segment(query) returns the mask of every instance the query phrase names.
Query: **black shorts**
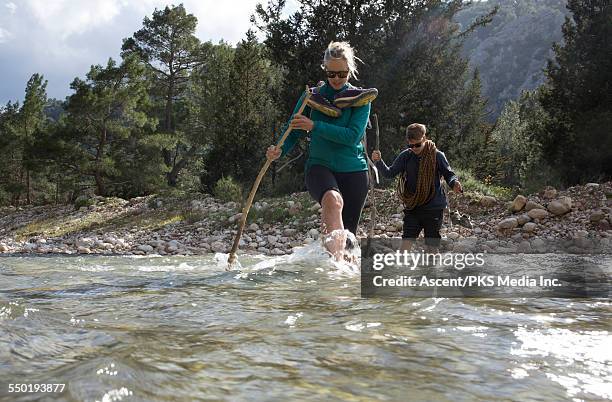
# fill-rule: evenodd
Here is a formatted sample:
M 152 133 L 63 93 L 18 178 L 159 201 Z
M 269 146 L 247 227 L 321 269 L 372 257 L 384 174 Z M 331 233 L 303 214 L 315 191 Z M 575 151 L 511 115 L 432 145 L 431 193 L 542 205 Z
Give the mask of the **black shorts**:
M 359 220 L 368 192 L 368 171 L 348 172 L 333 172 L 329 168 L 319 165 L 312 165 L 308 170 L 305 177 L 306 186 L 312 198 L 321 204 L 322 199 L 325 193 L 330 190 L 336 190 L 342 195 L 344 205 L 342 212 L 342 216 L 344 227 L 351 232 L 356 235 Z
M 402 236 L 403 239 L 416 239 L 422 230 L 424 230 L 425 244 L 436 247 L 440 245 L 440 231 L 443 220 L 443 209 L 435 209 L 433 210 L 418 210 L 404 211 L 403 235 Z

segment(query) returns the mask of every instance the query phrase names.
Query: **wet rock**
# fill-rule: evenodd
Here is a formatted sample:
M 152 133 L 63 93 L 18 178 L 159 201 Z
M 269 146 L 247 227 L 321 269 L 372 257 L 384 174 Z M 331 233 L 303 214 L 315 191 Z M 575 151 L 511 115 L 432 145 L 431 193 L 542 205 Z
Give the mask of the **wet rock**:
M 148 253 L 153 251 L 154 249 L 153 247 L 147 244 L 143 244 L 145 245 L 141 245 L 137 246 L 137 250 L 141 251 L 145 253 Z
M 548 217 L 549 215 L 548 211 L 542 208 L 536 208 L 528 211 L 528 216 L 533 219 L 544 219 Z
M 0 243 L 0 252 L 5 252 L 9 251 L 9 249 L 7 245 L 3 243 Z
M 507 218 L 498 223 L 497 228 L 503 230 L 509 229 L 513 229 L 518 226 L 518 222 L 517 218 L 511 217 L 512 218 Z
M 517 251 L 521 253 L 528 253 L 532 252 L 531 244 L 528 242 L 530 241 L 522 240 L 517 247 Z
M 530 241 L 531 247 L 534 251 L 535 250 L 539 252 L 548 252 L 546 243 L 543 239 L 539 238 L 534 238 L 534 239 Z
M 75 244 L 78 248 L 79 246 L 86 247 L 90 247 L 94 246 L 95 242 L 95 240 L 91 238 L 85 237 L 84 238 L 80 238 L 76 240 Z
M 225 244 L 223 242 L 219 241 L 216 241 L 211 244 L 211 250 L 214 252 L 224 252 L 226 248 Z
M 319 235 L 319 231 L 317 229 L 313 228 L 308 231 L 307 235 L 313 238 L 314 239 L 318 239 Z
M 527 198 L 525 196 L 521 195 L 517 195 L 513 201 L 512 204 L 511 209 L 513 212 L 517 212 L 523 209 L 525 206 L 527 202 Z

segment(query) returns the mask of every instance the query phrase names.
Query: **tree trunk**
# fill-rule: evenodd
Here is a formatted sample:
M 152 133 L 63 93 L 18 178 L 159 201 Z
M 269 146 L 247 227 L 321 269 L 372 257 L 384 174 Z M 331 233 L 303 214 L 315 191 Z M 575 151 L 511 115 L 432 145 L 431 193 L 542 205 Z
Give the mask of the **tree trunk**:
M 173 187 L 176 187 L 177 183 L 178 175 L 182 169 L 186 166 L 190 158 L 196 153 L 197 147 L 192 145 L 191 147 L 179 162 L 174 165 L 171 171 L 166 174 L 168 186 L 169 185 Z
M 174 78 L 172 75 L 169 77 L 168 90 L 166 101 L 164 123 L 164 129 L 166 133 L 173 133 L 172 114 L 172 101 L 174 94 Z M 171 150 L 164 148 L 162 151 L 162 155 L 166 166 L 174 168 L 172 161 L 172 154 Z
M 103 180 L 101 169 L 101 160 L 103 156 L 104 148 L 106 143 L 107 135 L 106 129 L 104 129 L 101 134 L 97 150 L 96 151 L 96 158 L 95 173 L 94 171 L 95 178 L 97 195 L 102 196 L 106 196 L 106 191 Z
M 26 201 L 27 199 L 27 204 L 30 205 L 31 203 L 31 191 L 30 176 L 30 172 L 28 168 L 26 171 L 26 180 L 27 194 Z

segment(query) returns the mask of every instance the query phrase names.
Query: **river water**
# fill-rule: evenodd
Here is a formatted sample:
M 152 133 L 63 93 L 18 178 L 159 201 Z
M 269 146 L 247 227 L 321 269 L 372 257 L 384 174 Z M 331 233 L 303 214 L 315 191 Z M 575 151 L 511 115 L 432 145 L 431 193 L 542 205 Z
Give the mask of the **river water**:
M 241 257 L 242 270 L 226 272 L 221 256 L 193 257 L 13 256 L 0 258 L 0 400 L 134 401 L 219 400 L 244 401 L 282 400 L 369 401 L 374 400 L 481 401 L 612 400 L 612 310 L 609 299 L 361 299 L 359 277 L 347 266 L 331 263 L 317 246 L 309 246 L 289 257 Z M 62 393 L 9 392 L 9 384 L 65 384 Z M 542 266 L 555 263 L 545 255 L 524 256 L 515 258 L 536 259 Z

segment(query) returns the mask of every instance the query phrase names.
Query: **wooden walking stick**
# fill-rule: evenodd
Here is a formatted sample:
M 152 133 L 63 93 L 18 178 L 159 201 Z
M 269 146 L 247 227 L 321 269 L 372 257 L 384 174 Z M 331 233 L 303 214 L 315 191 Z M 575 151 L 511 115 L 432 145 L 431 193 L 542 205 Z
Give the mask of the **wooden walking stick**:
M 377 216 L 377 211 L 375 201 L 375 184 L 371 176 L 370 181 L 371 212 L 370 223 L 368 238 L 368 246 L 370 240 L 374 234 L 375 223 Z M 377 114 L 373 114 L 374 123 L 375 131 L 375 150 L 379 150 L 379 132 L 378 119 Z M 378 172 L 377 169 L 367 155 L 367 147 L 366 150 L 366 156 L 374 174 L 375 178 L 376 184 L 380 183 L 379 182 Z
M 231 269 L 236 257 L 236 253 L 243 230 L 246 223 L 248 214 L 259 185 L 262 179 L 272 162 L 272 159 L 267 159 L 260 171 L 254 183 L 242 212 L 241 221 L 232 246 L 228 259 L 228 265 L 227 270 Z M 301 105 L 296 114 L 301 114 L 306 106 L 311 94 L 307 85 L 306 87 L 305 94 Z M 289 125 L 276 146 L 281 147 L 292 129 Z

